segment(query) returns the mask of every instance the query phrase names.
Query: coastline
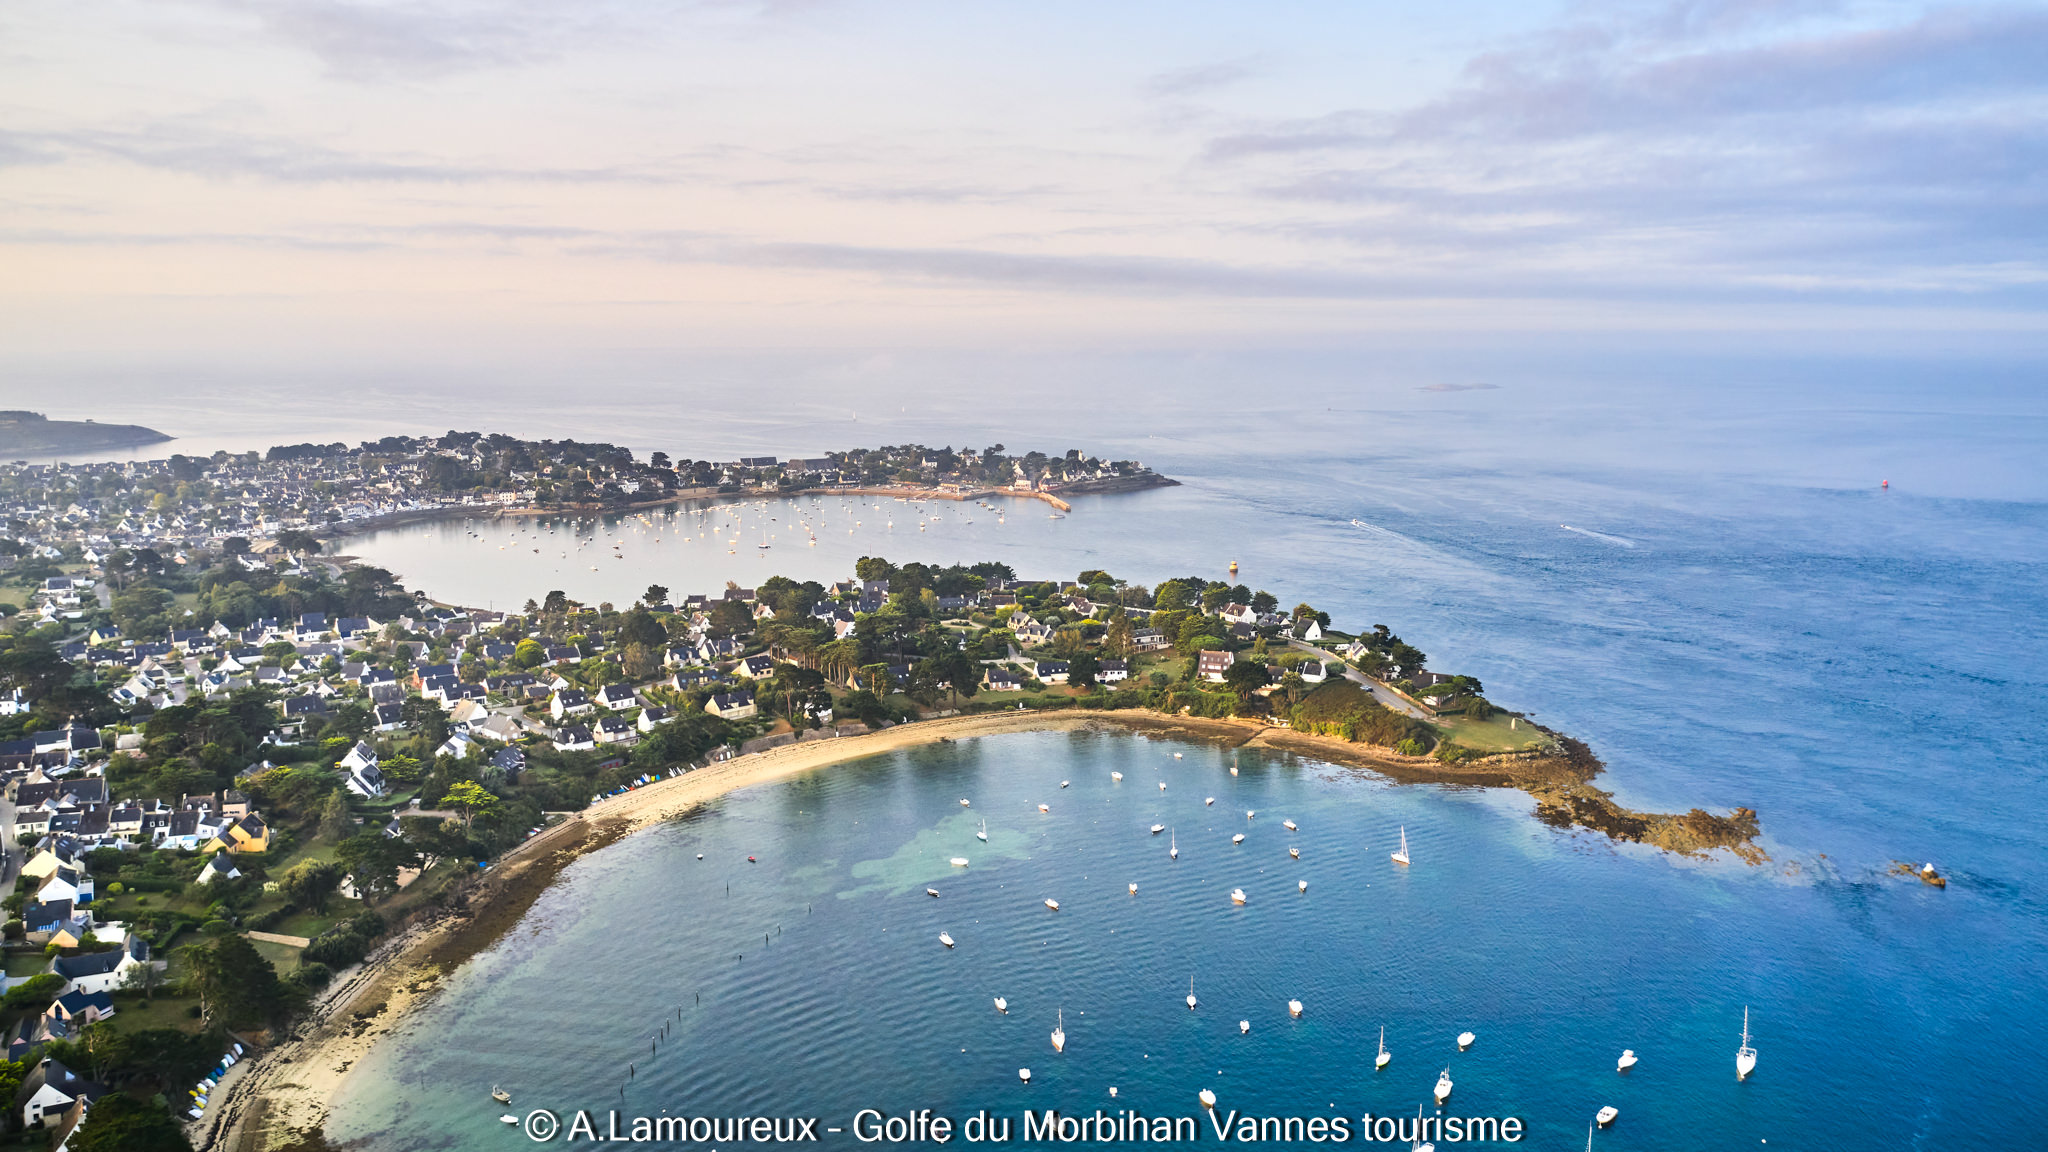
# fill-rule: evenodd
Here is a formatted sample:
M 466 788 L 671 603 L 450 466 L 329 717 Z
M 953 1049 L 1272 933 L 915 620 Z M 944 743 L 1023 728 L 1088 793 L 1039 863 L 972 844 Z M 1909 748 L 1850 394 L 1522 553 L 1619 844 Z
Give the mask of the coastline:
M 1739 808 L 1735 817 L 1632 813 L 1589 783 L 1602 767 L 1580 743 L 1566 740 L 1566 757 L 1499 757 L 1453 765 L 1260 724 L 1133 711 L 1091 712 L 1063 709 L 975 714 L 905 724 L 857 736 L 788 745 L 688 772 L 600 802 L 507 852 L 488 872 L 456 890 L 450 902 L 391 939 L 328 990 L 289 1035 L 258 1058 L 214 1116 L 190 1130 L 195 1148 L 247 1152 L 323 1152 L 330 1147 L 322 1131 L 329 1111 L 355 1065 L 384 1036 L 401 1028 L 412 1010 L 438 990 L 441 980 L 509 931 L 563 870 L 582 856 L 698 807 L 728 792 L 871 756 L 942 742 L 1033 731 L 1081 728 L 1108 729 L 1284 751 L 1379 773 L 1397 782 L 1517 788 L 1537 798 L 1537 818 L 1558 827 L 1580 826 L 1690 855 L 1723 846 L 1753 865 L 1767 859 L 1753 843 L 1755 815 Z

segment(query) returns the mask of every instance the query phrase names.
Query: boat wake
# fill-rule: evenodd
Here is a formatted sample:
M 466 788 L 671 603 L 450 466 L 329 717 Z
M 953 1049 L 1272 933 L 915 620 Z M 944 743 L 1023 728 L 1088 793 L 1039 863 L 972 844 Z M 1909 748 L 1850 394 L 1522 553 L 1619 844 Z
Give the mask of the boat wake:
M 1624 538 L 1568 525 L 1561 524 L 1560 529 L 1623 547 L 1632 549 L 1637 546 L 1635 542 Z

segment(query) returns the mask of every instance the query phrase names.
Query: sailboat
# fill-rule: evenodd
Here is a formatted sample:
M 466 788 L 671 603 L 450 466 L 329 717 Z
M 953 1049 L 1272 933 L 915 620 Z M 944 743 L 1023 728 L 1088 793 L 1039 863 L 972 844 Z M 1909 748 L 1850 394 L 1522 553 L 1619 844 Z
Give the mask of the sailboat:
M 1194 992 L 1194 978 L 1191 974 L 1190 983 L 1190 990 L 1185 1000 L 1187 1005 L 1190 1010 L 1194 1010 L 1197 1006 L 1198 1002 Z
M 1435 1152 L 1434 1142 L 1427 1142 L 1422 1139 L 1423 1124 L 1422 1111 L 1422 1106 L 1418 1104 L 1418 1115 L 1416 1119 L 1415 1134 L 1411 1140 L 1411 1152 Z
M 1055 1029 L 1051 1034 L 1051 1040 L 1056 1052 L 1063 1052 L 1066 1036 L 1063 1029 L 1063 1008 L 1059 1014 Z
M 986 822 L 984 818 L 981 824 L 981 828 L 977 833 L 977 838 L 982 841 L 986 842 L 988 838 L 986 828 Z
M 1736 1055 L 1736 1068 L 1739 1080 L 1744 1080 L 1754 1069 L 1757 1063 L 1757 1051 L 1750 1045 L 1749 1020 L 1749 1010 L 1745 1005 L 1745 1013 L 1741 1044 Z
M 1442 1072 L 1434 1090 L 1434 1095 L 1437 1103 L 1440 1107 L 1451 1093 L 1453 1088 L 1453 1083 L 1448 1074 L 1447 1066 Z
M 993 999 L 994 1006 L 999 1013 L 1007 1014 L 1008 1010 L 1008 1006 L 1006 998 L 999 996 Z
M 1383 1069 L 1391 1060 L 1391 1055 L 1386 1049 L 1384 1043 L 1384 1025 L 1381 1032 L 1378 1051 L 1375 1061 L 1375 1070 Z
M 1401 830 L 1401 848 L 1390 856 L 1393 861 L 1404 866 L 1411 863 L 1408 847 L 1405 835 L 1405 825 Z
M 1170 848 L 1169 853 L 1170 859 L 1177 859 L 1178 855 L 1177 844 L 1177 839 L 1174 833 L 1170 833 Z

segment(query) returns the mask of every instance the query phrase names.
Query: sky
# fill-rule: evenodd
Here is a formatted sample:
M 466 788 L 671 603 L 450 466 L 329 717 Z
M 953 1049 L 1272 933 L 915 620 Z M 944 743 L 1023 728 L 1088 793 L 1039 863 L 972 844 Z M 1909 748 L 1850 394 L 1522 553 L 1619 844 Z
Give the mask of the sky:
M 1455 341 L 1799 339 L 1846 348 L 1923 340 L 1935 347 L 2041 349 L 2048 256 L 2048 6 L 1727 0 L 1207 4 L 669 0 L 153 0 L 0 5 L 0 374 L 177 363 L 228 373 L 290 362 L 507 363 L 636 349 L 1314 347 L 1395 337 Z

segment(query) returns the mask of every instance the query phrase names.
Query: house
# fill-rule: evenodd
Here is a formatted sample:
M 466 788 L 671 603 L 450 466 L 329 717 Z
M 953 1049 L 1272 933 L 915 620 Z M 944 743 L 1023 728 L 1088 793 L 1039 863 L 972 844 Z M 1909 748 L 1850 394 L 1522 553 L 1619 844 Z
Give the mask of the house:
M 984 687 L 991 691 L 1017 691 L 1023 688 L 1022 678 L 1001 665 L 989 665 L 984 675 Z
M 61 1020 L 74 1029 L 112 1017 L 117 1013 L 111 997 L 106 991 L 95 992 L 71 991 L 62 995 L 51 1005 L 46 1014 Z
M 456 732 L 435 749 L 434 756 L 446 756 L 462 760 L 476 744 L 466 732 Z
M 578 725 L 572 725 L 558 730 L 552 742 L 555 749 L 563 751 L 578 751 L 594 749 L 596 745 L 594 736 L 589 728 Z
M 734 670 L 736 674 L 751 679 L 761 679 L 772 675 L 776 662 L 772 657 L 763 654 L 744 658 Z
M 594 711 L 594 706 L 582 690 L 571 688 L 564 688 L 557 691 L 550 701 L 549 710 L 552 717 L 558 721 L 568 716 L 588 714 Z
M 16 1094 L 15 1103 L 19 1107 L 23 1127 L 34 1129 L 50 1126 L 79 1099 L 95 1100 L 105 1092 L 105 1087 L 78 1075 L 54 1059 L 45 1058 L 25 1078 Z
M 401 703 L 395 701 L 376 704 L 372 709 L 374 718 L 375 730 L 381 732 L 397 731 L 404 727 Z
M 757 714 L 757 708 L 753 693 L 743 689 L 732 692 L 715 694 L 706 700 L 705 711 L 727 720 L 737 720 L 751 718 Z
M 1128 680 L 1130 673 L 1128 662 L 1120 659 L 1102 659 L 1098 665 L 1097 680 L 1102 683 L 1115 683 Z
M 1033 619 L 1020 611 L 1012 617 L 1011 628 L 1019 644 L 1024 647 L 1034 647 L 1049 643 L 1053 636 L 1054 630 L 1050 625 Z
M 1170 646 L 1169 642 L 1162 631 L 1148 628 L 1136 630 L 1133 634 L 1133 646 L 1142 651 L 1150 651 L 1163 649 Z
M 90 903 L 94 895 L 94 881 L 90 874 L 82 869 L 69 867 L 60 867 L 41 882 L 36 889 L 35 900 L 46 904 L 56 901 L 68 901 L 77 907 Z
M 385 779 L 379 768 L 379 759 L 374 749 L 365 742 L 360 741 L 337 763 L 337 768 L 344 773 L 344 784 L 349 790 L 367 798 L 383 795 L 385 785 Z
M 639 735 L 634 726 L 623 719 L 615 716 L 608 716 L 598 720 L 593 727 L 593 738 L 599 743 L 628 743 L 637 741 Z
M 252 813 L 243 816 L 226 825 L 214 838 L 201 847 L 201 851 L 225 851 L 230 853 L 267 852 L 270 832 L 265 822 L 257 815 Z
M 596 703 L 609 710 L 620 711 L 640 706 L 641 702 L 636 692 L 630 685 L 614 684 L 601 687 L 596 694 Z
M 1310 642 L 1318 641 L 1324 637 L 1324 632 L 1319 620 L 1313 617 L 1304 617 L 1302 621 L 1296 625 L 1295 637 Z
M 1328 669 L 1324 661 L 1308 660 L 1301 663 L 1295 667 L 1294 671 L 1305 684 L 1317 684 L 1325 682 L 1328 677 Z
M 206 886 L 217 879 L 237 879 L 242 875 L 224 852 L 216 852 L 212 859 L 204 866 L 196 878 L 195 883 Z
M 1063 684 L 1067 682 L 1070 672 L 1070 664 L 1065 661 L 1040 660 L 1034 663 L 1034 677 L 1042 682 L 1052 684 Z
M 1219 682 L 1223 680 L 1225 671 L 1236 662 L 1234 651 L 1203 650 L 1198 654 L 1197 673 L 1200 678 Z
M 1220 618 L 1233 623 L 1252 625 L 1257 623 L 1258 615 L 1255 611 L 1246 605 L 1235 603 L 1227 603 L 1217 614 Z
M 149 962 L 148 943 L 141 936 L 130 936 L 123 947 L 107 951 L 74 956 L 59 956 L 52 960 L 49 971 L 67 980 L 64 991 L 97 994 L 107 993 L 125 984 L 135 970 Z
M 650 705 L 642 709 L 636 723 L 638 730 L 643 733 L 651 732 L 659 725 L 670 722 L 674 719 L 674 711 L 663 707 Z
M 76 868 L 82 866 L 78 859 L 79 845 L 71 838 L 59 838 L 43 843 L 35 853 L 21 868 L 22 875 L 45 879 L 61 868 Z
M 82 938 L 89 920 L 79 915 L 69 900 L 60 900 L 47 904 L 32 900 L 24 906 L 21 916 L 27 939 L 32 943 L 49 943 L 58 933 L 67 933 Z

